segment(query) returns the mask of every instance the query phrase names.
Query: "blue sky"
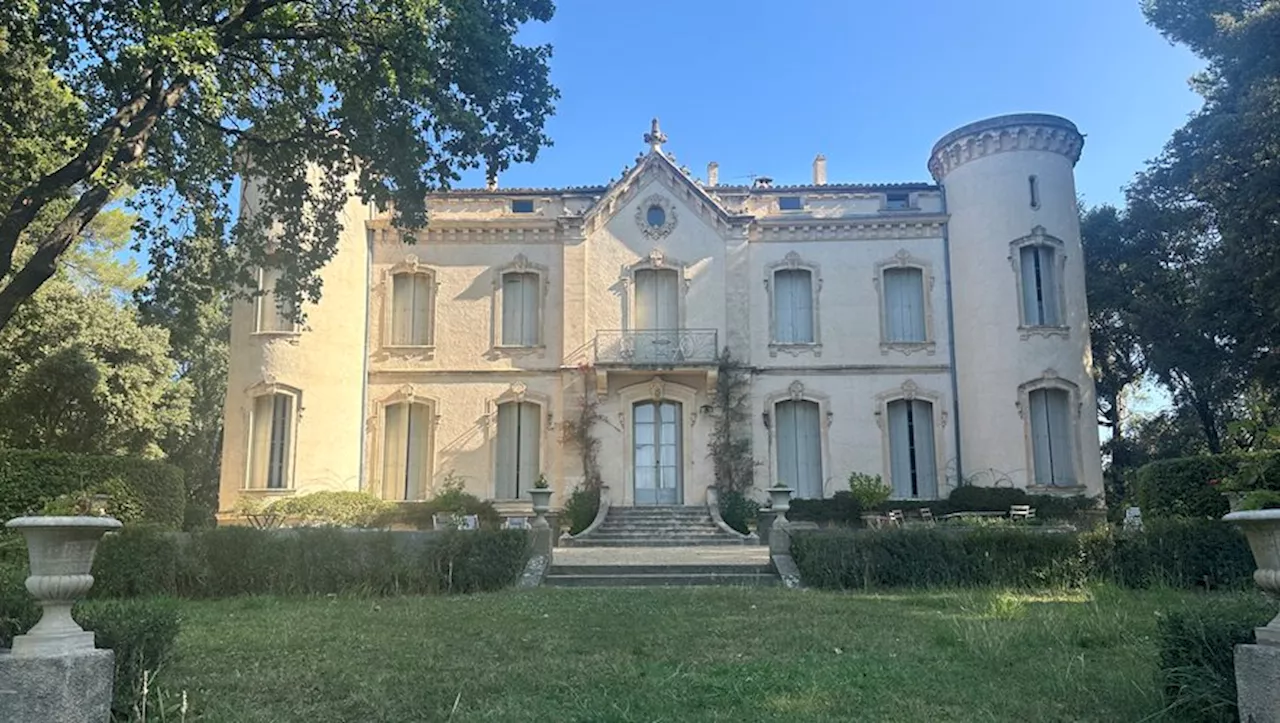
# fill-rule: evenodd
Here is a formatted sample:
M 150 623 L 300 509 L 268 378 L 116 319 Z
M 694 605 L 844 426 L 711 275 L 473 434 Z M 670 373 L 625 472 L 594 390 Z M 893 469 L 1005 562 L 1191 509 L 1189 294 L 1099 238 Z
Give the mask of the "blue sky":
M 711 159 L 721 163 L 721 183 L 746 182 L 751 174 L 770 175 L 779 183 L 807 183 L 814 154 L 826 154 L 831 182 L 927 181 L 926 159 L 933 143 L 944 133 L 967 122 L 1002 113 L 1032 111 L 1056 113 L 1072 119 L 1088 137 L 1077 173 L 1078 187 L 1088 203 L 1121 201 L 1121 189 L 1200 103 L 1186 82 L 1201 64 L 1184 48 L 1172 46 L 1144 21 L 1137 0 L 1008 0 L 881 2 L 850 0 L 683 0 L 560 0 L 553 22 L 526 30 L 527 40 L 553 44 L 552 79 L 563 95 L 547 129 L 555 144 L 534 164 L 510 168 L 499 181 L 502 186 L 551 186 L 597 184 L 614 177 L 644 148 L 641 139 L 651 116 L 658 115 L 670 140 L 665 147 L 700 177 Z M 462 185 L 478 186 L 482 180 L 471 174 Z

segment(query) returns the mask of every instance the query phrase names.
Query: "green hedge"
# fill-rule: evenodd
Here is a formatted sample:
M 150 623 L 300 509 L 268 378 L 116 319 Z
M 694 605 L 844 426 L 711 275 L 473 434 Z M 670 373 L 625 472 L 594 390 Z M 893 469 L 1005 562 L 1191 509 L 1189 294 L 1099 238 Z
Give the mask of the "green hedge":
M 181 535 L 140 527 L 105 537 L 94 564 L 95 585 L 90 594 L 96 597 L 173 596 L 188 598 L 218 598 L 238 595 L 355 594 L 375 595 L 493 591 L 512 585 L 522 571 L 529 554 L 528 533 L 522 530 L 449 531 L 428 533 L 351 530 L 332 527 L 301 528 L 290 530 L 262 530 L 246 527 L 227 527 Z
M 790 549 L 806 585 L 829 589 L 956 587 L 996 585 L 1021 587 L 1074 586 L 1093 580 L 1108 580 L 1131 588 L 1155 585 L 1225 587 L 1249 586 L 1254 566 L 1244 535 L 1220 520 L 1153 522 L 1143 533 L 1117 533 L 1106 527 L 1085 533 L 1045 532 L 1009 527 L 959 529 L 915 528 L 880 530 L 827 530 L 795 534 Z
M 186 495 L 181 469 L 163 462 L 126 457 L 100 456 L 41 451 L 0 449 L 0 521 L 38 512 L 48 503 L 62 495 L 110 487 L 115 482 L 123 483 L 132 492 L 133 500 L 139 506 L 141 521 L 177 529 L 183 524 Z
M 112 650 L 115 654 L 114 694 L 112 710 L 120 720 L 134 720 L 142 697 L 144 672 L 154 675 L 162 669 L 173 653 L 180 628 L 180 618 L 175 601 L 162 599 L 141 600 L 96 600 L 80 602 L 74 609 L 73 616 L 85 629 L 94 631 L 96 647 Z M 0 648 L 11 647 L 14 636 L 27 632 L 39 618 L 39 608 L 25 589 L 26 566 L 4 565 L 0 567 Z
M 1200 723 L 1232 723 L 1238 720 L 1237 699 L 1234 665 L 1234 645 L 1254 643 L 1254 628 L 1265 625 L 1275 613 L 1275 605 L 1259 594 L 1249 594 L 1230 599 L 1215 598 L 1209 601 L 1197 601 L 1161 616 L 1157 621 L 1157 635 L 1160 652 L 1160 672 L 1170 719 Z
M 793 521 L 806 521 L 818 523 L 837 523 L 851 525 L 859 524 L 862 511 L 860 501 L 850 491 L 838 491 L 831 498 L 813 499 L 796 498 L 791 500 L 787 518 Z
M 1198 517 L 1219 518 L 1228 511 L 1228 502 L 1219 489 L 1220 484 L 1233 476 L 1249 477 L 1241 482 L 1250 489 L 1280 490 L 1280 453 L 1260 453 L 1207 455 L 1161 460 L 1147 464 L 1137 470 L 1135 476 L 1137 501 L 1147 519 L 1158 517 Z

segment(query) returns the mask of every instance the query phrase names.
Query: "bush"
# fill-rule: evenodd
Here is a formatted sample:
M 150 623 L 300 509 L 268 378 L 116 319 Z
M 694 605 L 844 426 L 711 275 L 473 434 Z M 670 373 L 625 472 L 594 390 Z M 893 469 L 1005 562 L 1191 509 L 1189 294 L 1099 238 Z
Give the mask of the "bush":
M 1084 533 L 1040 532 L 1018 526 L 984 526 L 965 529 L 919 528 L 854 531 L 824 531 L 795 534 L 791 550 L 805 583 L 815 587 L 837 589 L 998 585 L 1021 586 L 1076 586 L 1091 580 L 1106 580 L 1128 587 L 1167 585 L 1180 588 L 1203 587 L 1246 587 L 1250 582 L 1255 564 L 1242 534 L 1223 521 L 1156 520 L 1145 531 L 1117 533 L 1106 527 Z
M 849 491 L 839 491 L 829 498 L 815 499 L 791 499 L 790 509 L 787 513 L 787 519 L 794 521 L 806 521 L 818 523 L 835 523 L 849 525 L 859 524 L 862 510 L 857 498 Z
M 1083 572 L 1073 534 L 1037 534 L 1015 529 L 977 529 L 967 532 L 948 532 L 935 529 L 899 529 L 859 531 L 827 531 L 794 535 L 791 550 L 805 584 L 826 589 L 857 589 L 907 587 L 959 587 L 999 585 L 1030 587 L 1075 585 L 1082 581 Z
M 587 528 L 594 520 L 597 515 L 600 503 L 600 490 L 578 487 L 570 495 L 564 506 L 563 517 L 568 523 L 570 534 L 578 534 Z
M 1201 456 L 1161 460 L 1147 464 L 1137 470 L 1135 476 L 1138 503 L 1145 519 L 1164 517 L 1178 517 L 1219 518 L 1229 510 L 1228 502 L 1211 481 L 1222 480 L 1234 473 L 1239 468 L 1239 458 L 1234 455 L 1205 455 Z
M 1248 510 L 1280 509 L 1280 492 L 1273 490 L 1258 489 L 1248 492 L 1242 501 L 1240 510 Z
M 321 491 L 280 499 L 267 506 L 267 511 L 281 516 L 288 522 L 315 525 L 334 525 L 350 527 L 373 527 L 383 522 L 388 511 L 394 508 L 394 504 L 366 492 L 342 491 Z
M 91 601 L 77 606 L 74 616 L 85 629 L 94 631 L 96 647 L 111 649 L 115 655 L 114 690 L 112 708 L 117 717 L 132 719 L 142 698 L 144 674 L 154 675 L 172 655 L 180 628 L 180 619 L 175 601 L 159 599 Z
M 1160 671 L 1166 701 L 1174 719 L 1207 723 L 1230 723 L 1238 720 L 1237 701 L 1234 666 L 1234 645 L 1254 643 L 1254 628 L 1264 625 L 1275 613 L 1275 606 L 1259 595 L 1247 594 L 1228 601 L 1220 598 L 1189 604 L 1157 619 L 1157 631 L 1160 653 Z
M 871 509 L 887 501 L 892 493 L 892 489 L 883 482 L 880 475 L 870 475 L 852 471 L 848 479 L 849 490 L 858 503 L 861 509 Z
M 443 484 L 442 490 L 431 499 L 423 502 L 407 502 L 395 503 L 384 511 L 374 526 L 383 526 L 393 524 L 404 524 L 420 530 L 434 530 L 434 517 L 438 514 L 463 515 L 476 515 L 482 528 L 497 528 L 501 526 L 502 518 L 492 503 L 464 491 L 461 478 L 449 474 Z
M 948 499 L 949 507 L 955 511 L 1008 511 L 1012 505 L 1027 505 L 1032 503 L 1031 496 L 1022 489 L 1009 487 L 988 487 L 973 485 L 963 485 L 953 490 Z
M 183 522 L 186 495 L 181 469 L 162 462 L 125 457 L 100 456 L 41 451 L 0 449 L 0 519 L 38 513 L 49 503 L 60 496 L 98 489 L 116 482 L 129 489 L 139 508 L 139 520 L 177 530 Z
M 721 517 L 728 526 L 743 534 L 748 534 L 752 523 L 757 519 L 760 506 L 757 502 L 736 491 L 730 491 L 721 495 L 719 499 L 719 509 Z
M 179 548 L 178 538 L 157 527 L 128 525 L 123 530 L 104 536 L 95 555 L 93 573 L 95 580 L 89 594 L 96 598 L 121 598 L 176 595 L 178 590 Z

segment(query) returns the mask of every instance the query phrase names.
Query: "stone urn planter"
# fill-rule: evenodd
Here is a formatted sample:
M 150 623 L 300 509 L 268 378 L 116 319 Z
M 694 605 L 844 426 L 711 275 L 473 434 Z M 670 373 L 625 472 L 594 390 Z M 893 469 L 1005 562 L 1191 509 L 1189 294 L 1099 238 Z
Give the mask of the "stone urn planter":
M 1234 512 L 1241 511 L 1242 506 L 1247 493 L 1243 492 L 1238 492 L 1230 491 L 1221 493 L 1227 499 L 1230 512 Z
M 82 516 L 35 516 L 11 519 L 6 526 L 23 534 L 28 547 L 31 574 L 26 580 L 26 588 L 35 597 L 42 608 L 42 617 L 28 633 L 14 638 L 12 652 L 15 657 L 47 655 L 94 649 L 94 634 L 83 630 L 71 617 L 71 610 L 75 602 L 86 594 L 93 584 L 91 569 L 98 542 L 105 533 L 122 528 L 122 523 L 114 518 Z
M 1223 519 L 1237 525 L 1244 531 L 1257 566 L 1254 576 L 1255 583 L 1264 591 L 1274 596 L 1280 596 L 1280 508 L 1266 510 L 1240 511 L 1227 514 Z M 1261 645 L 1280 646 L 1280 614 L 1265 626 L 1256 629 L 1257 644 Z
M 532 506 L 535 517 L 533 523 L 533 527 L 540 528 L 547 528 L 549 525 L 546 516 L 550 508 L 550 502 L 553 491 L 549 488 L 534 488 L 529 491 L 532 498 Z
M 783 523 L 787 523 L 786 513 L 790 507 L 789 503 L 792 493 L 791 488 L 780 485 L 779 486 L 771 487 L 766 490 L 770 497 L 771 509 L 775 512 L 774 524 Z

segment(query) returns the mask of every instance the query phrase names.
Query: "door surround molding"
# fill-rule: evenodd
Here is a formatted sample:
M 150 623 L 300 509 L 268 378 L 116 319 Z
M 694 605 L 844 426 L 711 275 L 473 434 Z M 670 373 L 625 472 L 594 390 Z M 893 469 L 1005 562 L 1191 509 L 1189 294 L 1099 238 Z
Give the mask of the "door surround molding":
M 618 506 L 635 506 L 634 449 L 633 411 L 636 403 L 648 401 L 671 401 L 680 403 L 682 414 L 680 436 L 681 489 L 677 504 L 688 505 L 688 481 L 693 467 L 692 411 L 697 409 L 697 391 L 691 387 L 656 376 L 620 389 L 617 394 L 618 402 L 621 408 L 624 458 L 623 463 L 624 483 L 622 487 L 622 499 Z

